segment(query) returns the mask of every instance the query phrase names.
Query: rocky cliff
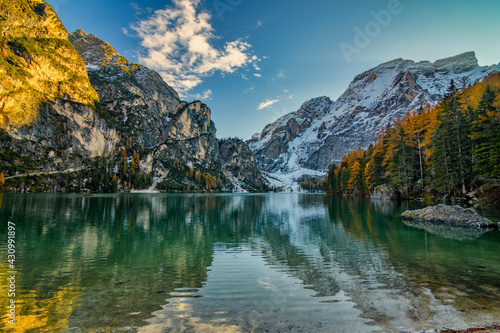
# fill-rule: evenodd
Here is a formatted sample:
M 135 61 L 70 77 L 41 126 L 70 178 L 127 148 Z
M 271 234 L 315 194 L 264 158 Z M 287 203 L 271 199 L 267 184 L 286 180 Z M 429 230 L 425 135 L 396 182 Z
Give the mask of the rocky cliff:
M 0 104 L 2 116 L 0 120 L 3 129 L 0 134 L 0 171 L 4 173 L 6 187 L 11 190 L 28 189 L 37 191 L 68 190 L 114 191 L 153 187 L 167 191 L 228 191 L 240 188 L 240 181 L 246 179 L 252 185 L 250 190 L 256 190 L 262 179 L 256 166 L 246 162 L 252 154 L 243 142 L 239 145 L 244 155 L 232 162 L 231 167 L 241 164 L 242 170 L 247 167 L 254 168 L 235 176 L 227 177 L 224 173 L 226 163 L 222 161 L 214 123 L 211 119 L 211 110 L 201 102 L 182 102 L 174 89 L 164 82 L 158 73 L 138 64 L 131 63 L 106 42 L 81 30 L 68 34 L 50 6 L 39 0 L 0 1 L 1 54 L 0 59 Z
M 96 105 L 103 119 L 121 135 L 121 144 L 144 147 L 142 166 L 145 171 L 153 173 L 153 177 L 160 179 L 160 188 L 167 190 L 184 190 L 189 183 L 192 189 L 203 189 L 206 185 L 206 180 L 194 180 L 183 174 L 191 169 L 198 170 L 204 174 L 203 178 L 220 179 L 216 187 L 225 190 L 240 188 L 239 183 L 245 176 L 228 178 L 224 176 L 224 163 L 219 151 L 219 143 L 216 137 L 216 128 L 211 118 L 211 109 L 199 101 L 190 102 L 180 101 L 176 91 L 163 81 L 158 73 L 138 64 L 131 63 L 117 52 L 112 46 L 93 35 L 79 29 L 68 36 L 86 63 L 91 83 L 98 93 L 100 100 Z M 241 168 L 250 167 L 248 178 L 254 184 L 260 184 L 260 173 L 256 165 L 241 165 Z M 240 160 L 245 161 L 247 155 Z M 257 189 L 252 185 L 252 190 Z M 163 188 L 161 182 L 165 182 Z
M 262 191 L 267 191 L 267 184 L 260 172 L 256 163 L 254 154 L 253 153 L 245 142 L 239 139 L 223 139 L 219 141 L 220 158 L 223 164 L 222 166 L 225 174 L 228 176 L 237 187 L 239 191 L 251 191 L 255 189 Z
M 121 133 L 124 138 L 131 139 L 135 143 L 149 147 L 153 147 L 164 141 L 166 137 L 166 127 L 180 100 L 174 89 L 164 82 L 158 73 L 138 64 L 131 63 L 117 52 L 110 44 L 91 34 L 87 34 L 81 29 L 69 34 L 69 39 L 85 62 L 92 85 L 99 95 L 99 102 L 97 106 L 100 116 Z
M 459 87 L 476 82 L 491 73 L 500 71 L 500 66 L 479 66 L 473 51 L 432 63 L 428 61 L 416 62 L 409 60 L 397 59 L 380 65 L 356 76 L 347 89 L 334 103 L 327 97 L 316 98 L 304 103 L 298 111 L 287 115 L 266 126 L 262 132 L 254 135 L 248 142 L 251 148 L 256 154 L 258 164 L 263 169 L 273 172 L 286 173 L 303 168 L 318 170 L 326 170 L 330 164 L 338 161 L 351 150 L 356 150 L 361 147 L 365 148 L 375 141 L 382 128 L 393 121 L 398 117 L 427 104 L 435 105 L 443 96 L 452 79 Z
M 17 128 L 21 126 L 30 125 L 36 120 L 39 108 L 43 103 L 62 100 L 90 106 L 98 99 L 97 94 L 90 84 L 84 62 L 68 39 L 67 32 L 57 17 L 51 6 L 40 0 L 1 0 L 0 5 L 0 76 L 0 106 L 1 110 L 0 125 L 4 128 Z
M 1 1 L 0 6 L 1 53 L 0 60 L 0 98 L 2 137 L 0 144 L 0 153 L 2 160 L 2 170 L 8 178 L 14 172 L 50 172 L 81 169 L 82 158 L 108 154 L 116 148 L 118 137 L 115 131 L 96 115 L 94 105 L 98 99 L 97 93 L 91 86 L 87 73 L 85 63 L 68 39 L 67 32 L 50 6 L 42 1 L 32 0 L 30 1 Z

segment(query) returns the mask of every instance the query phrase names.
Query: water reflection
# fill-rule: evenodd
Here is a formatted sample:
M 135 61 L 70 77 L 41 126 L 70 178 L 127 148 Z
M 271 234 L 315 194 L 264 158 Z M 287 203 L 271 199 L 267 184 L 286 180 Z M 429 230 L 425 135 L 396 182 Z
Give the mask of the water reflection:
M 6 194 L 0 200 L 1 239 L 7 239 L 5 221 L 15 221 L 19 272 L 18 281 L 18 330 L 55 331 L 71 328 L 110 330 L 121 327 L 133 327 L 145 332 L 178 331 L 249 331 L 266 329 L 270 331 L 337 331 L 417 330 L 485 324 L 499 319 L 500 265 L 497 254 L 500 249 L 499 232 L 494 232 L 472 238 L 448 239 L 427 230 L 419 230 L 402 223 L 398 216 L 410 205 L 314 195 L 284 194 L 252 195 L 114 195 L 90 197 L 71 195 L 22 195 Z M 1 305 L 4 309 L 8 302 L 6 284 L 1 284 Z M 13 331 L 3 313 L 0 329 Z M 8 268 L 2 262 L 0 278 L 4 280 Z M 6 244 L 1 242 L 0 256 L 6 259 Z

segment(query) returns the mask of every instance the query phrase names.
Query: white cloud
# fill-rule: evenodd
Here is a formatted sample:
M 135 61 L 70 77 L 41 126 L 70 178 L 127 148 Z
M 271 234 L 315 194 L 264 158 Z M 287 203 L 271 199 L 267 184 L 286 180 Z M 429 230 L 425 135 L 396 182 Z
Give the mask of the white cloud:
M 167 83 L 171 85 L 182 95 L 201 83 L 205 77 L 212 76 L 215 72 L 228 73 L 233 73 L 238 69 L 247 65 L 256 63 L 260 59 L 252 53 L 250 44 L 241 39 L 225 43 L 221 48 L 214 47 L 213 40 L 218 39 L 213 33 L 213 28 L 210 23 L 211 15 L 207 12 L 197 10 L 201 0 L 173 0 L 174 6 L 161 10 L 157 10 L 149 17 L 130 26 L 136 33 L 142 48 L 142 53 L 138 58 L 139 62 L 150 68 L 157 70 Z
M 277 78 L 282 79 L 286 77 L 286 76 L 283 72 L 279 72 L 277 75 Z
M 138 14 L 142 13 L 143 10 L 142 9 L 137 3 L 131 2 L 129 3 L 131 7 L 135 10 L 136 14 Z
M 139 4 L 132 2 L 129 3 L 129 4 L 135 12 L 136 15 L 147 14 L 151 14 L 153 11 L 154 10 L 150 7 L 142 8 Z
M 210 99 L 211 93 L 213 92 L 209 89 L 204 92 L 202 93 L 204 94 L 199 94 L 199 93 L 193 96 L 195 100 L 205 100 Z
M 263 76 L 262 75 L 257 73 L 255 73 L 254 76 L 259 78 Z
M 278 100 L 280 99 L 272 100 L 267 99 L 266 101 L 259 104 L 257 109 L 260 110 L 261 110 L 270 106 L 280 101 Z
M 243 91 L 245 94 L 250 93 L 248 92 L 253 92 L 255 88 L 256 87 L 251 87 Z

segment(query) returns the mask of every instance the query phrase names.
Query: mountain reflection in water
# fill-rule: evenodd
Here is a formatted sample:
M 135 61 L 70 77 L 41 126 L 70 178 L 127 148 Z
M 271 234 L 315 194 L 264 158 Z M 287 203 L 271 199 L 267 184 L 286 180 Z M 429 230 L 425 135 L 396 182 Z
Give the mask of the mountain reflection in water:
M 298 332 L 385 331 L 413 331 L 447 327 L 466 327 L 499 321 L 500 262 L 498 258 L 500 239 L 498 231 L 472 237 L 451 237 L 405 225 L 399 218 L 402 211 L 420 206 L 311 194 L 212 195 L 106 195 L 91 197 L 72 195 L 31 195 L 3 194 L 0 209 L 2 225 L 0 239 L 7 239 L 6 221 L 16 222 L 16 230 L 18 326 L 14 329 L 7 324 L 7 318 L 3 313 L 0 329 L 6 331 L 64 331 L 69 328 L 110 330 L 126 327 L 142 332 L 187 331 L 294 331 Z M 7 285 L 1 284 L 1 307 L 7 306 Z M 1 242 L 0 257 L 7 258 L 7 245 Z M 2 264 L 0 278 L 5 281 L 8 269 Z

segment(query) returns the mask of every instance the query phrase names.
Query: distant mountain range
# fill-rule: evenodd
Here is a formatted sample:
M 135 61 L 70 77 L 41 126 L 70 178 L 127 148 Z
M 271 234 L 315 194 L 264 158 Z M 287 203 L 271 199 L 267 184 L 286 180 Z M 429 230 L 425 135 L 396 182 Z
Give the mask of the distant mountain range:
M 486 66 L 479 66 L 474 52 L 469 52 L 433 62 L 426 61 L 418 62 L 401 59 L 390 61 L 364 72 L 355 77 L 345 92 L 335 102 L 327 97 L 314 98 L 304 103 L 299 110 L 286 115 L 266 126 L 261 133 L 257 133 L 247 142 L 256 155 L 257 163 L 262 170 L 277 174 L 296 174 L 307 173 L 311 170 L 322 171 L 327 170 L 332 163 L 337 162 L 350 151 L 367 147 L 375 141 L 382 128 L 399 117 L 428 104 L 435 105 L 442 98 L 452 79 L 458 87 L 474 83 L 488 75 L 500 71 L 500 65 Z
M 331 163 L 338 161 L 351 150 L 366 147 L 375 141 L 381 128 L 397 118 L 428 103 L 434 106 L 442 97 L 451 79 L 461 86 L 473 83 L 492 73 L 500 71 L 500 66 L 480 67 L 474 53 L 470 52 L 431 63 L 399 59 L 382 64 L 355 77 L 345 92 L 335 102 L 327 97 L 314 98 L 304 103 L 299 110 L 286 115 L 268 125 L 246 143 L 238 139 L 218 140 L 209 107 L 199 101 L 189 102 L 181 101 L 176 91 L 165 82 L 158 73 L 138 64 L 131 63 L 106 42 L 81 30 L 68 34 L 51 6 L 42 0 L 12 0 L 0 7 L 0 171 L 4 177 L 6 190 L 63 191 L 134 189 L 146 187 L 172 191 L 264 191 L 271 187 L 285 186 L 294 189 L 293 179 L 307 173 L 320 177 Z M 263 177 L 260 170 L 265 171 L 267 181 Z

